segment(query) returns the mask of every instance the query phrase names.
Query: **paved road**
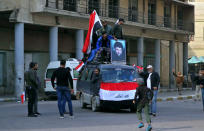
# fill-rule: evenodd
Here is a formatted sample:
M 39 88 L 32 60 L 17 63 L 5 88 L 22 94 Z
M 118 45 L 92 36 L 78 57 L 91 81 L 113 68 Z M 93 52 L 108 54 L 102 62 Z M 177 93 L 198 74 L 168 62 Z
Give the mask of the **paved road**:
M 130 113 L 126 110 L 121 111 L 117 112 L 93 112 L 89 109 L 80 109 L 78 101 L 74 101 L 75 119 L 73 120 L 69 119 L 68 115 L 63 119 L 58 119 L 59 115 L 57 111 L 57 105 L 56 101 L 45 101 L 39 103 L 39 107 L 40 111 L 43 115 L 40 117 L 34 118 L 30 118 L 26 117 L 26 113 L 27 109 L 25 104 L 15 103 L 0 103 L 0 131 L 28 131 L 26 130 L 33 131 L 145 131 L 145 129 L 138 129 L 137 126 L 138 121 L 135 113 Z M 175 101 L 173 102 L 162 102 L 158 103 L 159 111 L 159 115 L 153 119 L 153 131 L 204 131 L 204 112 L 202 111 L 201 102 L 187 101 Z

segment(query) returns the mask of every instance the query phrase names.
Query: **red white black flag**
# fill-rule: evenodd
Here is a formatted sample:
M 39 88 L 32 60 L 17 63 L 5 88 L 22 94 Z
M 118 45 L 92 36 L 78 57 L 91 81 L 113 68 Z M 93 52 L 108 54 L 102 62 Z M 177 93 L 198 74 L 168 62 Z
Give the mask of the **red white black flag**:
M 96 34 L 96 31 L 101 28 L 102 28 L 102 25 L 98 15 L 96 11 L 95 10 L 91 13 L 89 21 L 89 27 L 87 35 L 85 41 L 82 52 L 88 54 L 91 52 L 91 45 L 93 38 L 93 34 Z

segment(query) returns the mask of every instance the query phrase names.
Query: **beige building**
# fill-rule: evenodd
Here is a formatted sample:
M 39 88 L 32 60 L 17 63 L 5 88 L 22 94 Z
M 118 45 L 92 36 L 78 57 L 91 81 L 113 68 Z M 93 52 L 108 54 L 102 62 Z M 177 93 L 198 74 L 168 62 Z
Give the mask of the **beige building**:
M 182 0 L 0 0 L 0 95 L 14 94 L 15 91 L 18 98 L 23 89 L 24 71 L 28 68 L 27 66 L 31 60 L 38 62 L 40 68 L 39 72 L 42 82 L 44 75 L 45 69 L 49 61 L 52 61 L 60 59 L 67 59 L 70 57 L 75 57 L 79 59 L 84 55 L 80 52 L 88 29 L 89 13 L 95 9 L 98 13 L 101 19 L 104 19 L 108 21 L 110 25 L 114 25 L 117 18 L 124 18 L 126 22 L 123 26 L 123 33 L 127 42 L 127 63 L 141 65 L 145 66 L 151 64 L 155 66 L 155 70 L 161 74 L 161 87 L 167 87 L 174 88 L 174 80 L 171 71 L 174 67 L 178 71 L 184 72 L 187 75 L 188 44 L 190 35 L 194 35 L 194 6 Z
M 196 57 L 204 56 L 204 1 L 202 0 L 190 0 L 189 3 L 194 5 L 195 7 L 195 32 L 194 39 L 192 39 L 192 40 L 189 44 L 189 58 L 191 58 L 193 56 L 198 56 Z

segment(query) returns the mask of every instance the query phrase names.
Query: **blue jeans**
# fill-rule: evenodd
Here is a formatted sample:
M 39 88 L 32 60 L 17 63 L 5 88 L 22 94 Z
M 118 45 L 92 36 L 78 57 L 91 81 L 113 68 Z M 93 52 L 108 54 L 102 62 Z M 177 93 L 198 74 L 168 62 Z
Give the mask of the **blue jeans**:
M 155 113 L 156 115 L 157 107 L 157 96 L 158 90 L 153 90 L 153 94 L 154 94 L 151 105 L 150 104 L 150 109 L 151 113 Z
M 201 88 L 202 96 L 203 108 L 204 111 L 204 88 Z
M 60 115 L 64 115 L 66 101 L 68 101 L 69 112 L 71 116 L 72 114 L 73 116 L 72 104 L 71 97 L 71 93 L 70 91 L 67 87 L 59 86 L 57 88 L 58 105 L 58 107 Z

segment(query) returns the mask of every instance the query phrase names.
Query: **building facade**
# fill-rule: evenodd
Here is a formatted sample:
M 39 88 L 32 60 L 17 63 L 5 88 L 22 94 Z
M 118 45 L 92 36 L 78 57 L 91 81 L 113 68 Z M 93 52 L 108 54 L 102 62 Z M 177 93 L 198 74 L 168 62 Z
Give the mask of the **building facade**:
M 189 3 L 194 5 L 195 7 L 195 33 L 194 37 L 190 43 L 189 44 L 189 58 L 191 58 L 193 56 L 198 56 L 196 57 L 204 56 L 204 1 L 202 0 L 189 0 Z
M 47 64 L 51 61 L 62 59 L 67 59 L 71 57 L 75 57 L 81 59 L 83 55 L 81 51 L 88 28 L 89 18 L 89 14 L 95 9 L 102 20 L 105 19 L 112 27 L 118 18 L 124 18 L 126 22 L 123 26 L 123 33 L 127 42 L 127 63 L 141 65 L 145 66 L 151 64 L 154 66 L 156 71 L 160 73 L 161 77 L 161 87 L 166 87 L 175 88 L 174 83 L 174 79 L 171 72 L 174 68 L 178 71 L 183 72 L 186 76 L 187 72 L 188 48 L 189 36 L 194 35 L 194 6 L 182 0 L 19 0 L 0 0 L 0 65 L 0 95 L 14 94 L 15 92 L 18 98 L 23 89 L 24 71 L 28 69 L 28 65 L 30 61 L 35 61 L 39 63 L 39 72 L 42 82 Z

